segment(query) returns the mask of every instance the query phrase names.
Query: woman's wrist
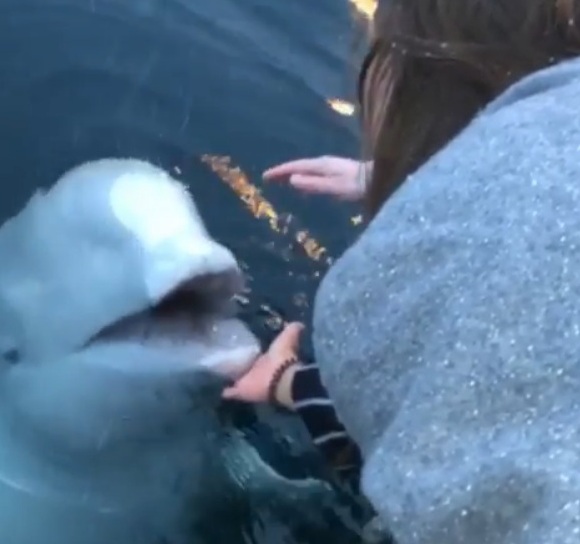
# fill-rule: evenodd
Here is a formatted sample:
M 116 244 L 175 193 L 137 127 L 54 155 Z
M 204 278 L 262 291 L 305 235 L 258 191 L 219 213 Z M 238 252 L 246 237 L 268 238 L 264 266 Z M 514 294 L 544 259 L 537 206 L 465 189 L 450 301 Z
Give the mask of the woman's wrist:
M 368 187 L 372 174 L 374 163 L 373 161 L 368 161 L 364 162 L 360 162 L 360 166 L 358 176 L 358 185 L 360 189 L 361 194 L 365 193 Z
M 373 173 L 374 165 L 374 161 L 372 160 L 363 163 L 363 169 L 365 177 L 365 189 L 369 184 Z

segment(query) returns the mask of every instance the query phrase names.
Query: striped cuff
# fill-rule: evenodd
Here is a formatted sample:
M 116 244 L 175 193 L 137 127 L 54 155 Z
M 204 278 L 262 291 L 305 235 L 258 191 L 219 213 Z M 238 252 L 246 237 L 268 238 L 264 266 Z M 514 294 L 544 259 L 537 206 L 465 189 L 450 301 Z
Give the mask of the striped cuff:
M 291 391 L 294 409 L 303 421 L 314 443 L 326 459 L 338 471 L 352 470 L 360 467 L 361 461 L 358 448 L 348 435 L 344 427 L 338 419 L 333 405 L 321 381 L 319 371 L 316 365 L 308 365 L 300 364 L 295 373 Z

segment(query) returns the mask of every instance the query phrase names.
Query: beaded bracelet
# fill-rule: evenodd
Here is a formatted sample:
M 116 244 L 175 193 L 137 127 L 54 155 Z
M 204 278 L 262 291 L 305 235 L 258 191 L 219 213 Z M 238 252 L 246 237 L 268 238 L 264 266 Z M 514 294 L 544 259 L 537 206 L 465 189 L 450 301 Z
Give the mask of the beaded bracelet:
M 270 382 L 268 386 L 268 393 L 267 397 L 270 404 L 274 406 L 287 408 L 279 402 L 276 396 L 277 390 L 282 377 L 285 372 L 292 366 L 298 363 L 298 359 L 295 357 L 291 357 L 282 363 L 276 370 L 273 374 Z

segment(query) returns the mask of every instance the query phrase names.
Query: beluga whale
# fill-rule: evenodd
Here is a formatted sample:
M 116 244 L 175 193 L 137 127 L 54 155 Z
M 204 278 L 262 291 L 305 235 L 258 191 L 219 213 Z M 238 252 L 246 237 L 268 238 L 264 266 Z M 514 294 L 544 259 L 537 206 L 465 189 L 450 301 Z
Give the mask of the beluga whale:
M 242 270 L 232 252 L 210 236 L 188 189 L 162 169 L 142 160 L 108 158 L 82 164 L 67 172 L 49 189 L 36 191 L 21 211 L 0 226 L 0 541 L 4 544 L 194 544 L 206 542 L 196 527 L 206 524 L 212 511 L 220 508 L 229 481 L 257 488 L 266 481 L 265 491 L 296 498 L 315 488 L 308 483 L 290 483 L 260 464 L 259 456 L 238 435 L 225 429 L 217 410 L 223 385 L 246 372 L 261 349 L 258 340 L 236 315 L 235 298 L 245 286 Z

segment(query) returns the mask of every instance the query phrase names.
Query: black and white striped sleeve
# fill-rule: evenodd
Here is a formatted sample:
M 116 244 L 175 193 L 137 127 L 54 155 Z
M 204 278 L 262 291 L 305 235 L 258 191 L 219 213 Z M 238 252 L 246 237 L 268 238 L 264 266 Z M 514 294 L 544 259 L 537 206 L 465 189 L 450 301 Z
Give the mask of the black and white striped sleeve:
M 360 468 L 362 464 L 359 449 L 348 435 L 344 427 L 338 419 L 333 405 L 321 381 L 318 367 L 313 364 L 304 364 L 300 363 L 294 375 L 291 393 L 295 412 L 300 416 L 304 423 L 315 444 L 326 459 L 339 473 L 348 473 Z

